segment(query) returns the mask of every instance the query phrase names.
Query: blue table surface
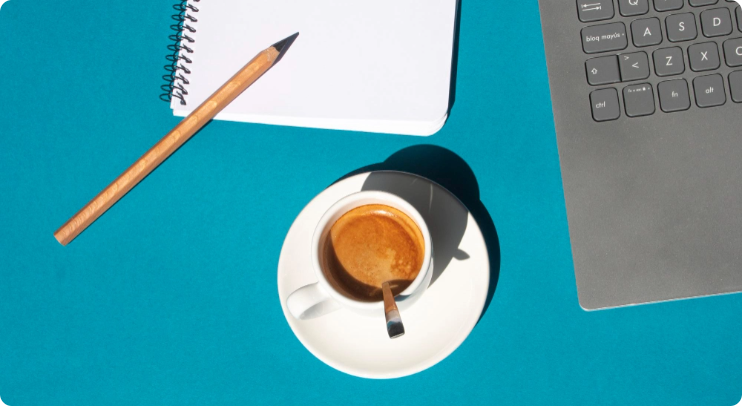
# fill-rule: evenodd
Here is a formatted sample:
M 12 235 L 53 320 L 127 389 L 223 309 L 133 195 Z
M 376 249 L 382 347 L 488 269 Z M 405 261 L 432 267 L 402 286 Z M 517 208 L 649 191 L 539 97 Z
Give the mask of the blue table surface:
M 463 0 L 455 101 L 446 127 L 430 138 L 317 130 L 213 121 L 66 248 L 58 244 L 51 234 L 179 121 L 159 98 L 174 0 L 64 2 L 11 0 L 0 9 L 0 398 L 10 406 L 41 405 L 364 404 L 476 404 L 735 405 L 742 396 L 742 341 L 739 336 L 742 295 L 736 294 L 587 313 L 578 305 L 537 1 L 509 2 Z M 489 249 L 499 256 L 496 291 L 482 319 L 462 346 L 437 366 L 410 377 L 388 381 L 363 380 L 338 372 L 313 357 L 293 335 L 283 316 L 276 288 L 276 267 L 283 240 L 294 218 L 310 199 L 346 173 L 381 162 L 401 150 L 442 147 L 464 160 L 476 177 L 481 201 L 497 230 Z

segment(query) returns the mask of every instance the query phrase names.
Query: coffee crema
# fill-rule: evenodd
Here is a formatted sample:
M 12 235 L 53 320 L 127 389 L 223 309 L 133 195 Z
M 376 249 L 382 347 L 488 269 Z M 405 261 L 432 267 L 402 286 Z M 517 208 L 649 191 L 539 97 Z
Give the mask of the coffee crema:
M 322 248 L 321 262 L 324 274 L 333 287 L 350 298 L 363 301 L 382 301 L 381 285 L 389 280 L 394 295 L 398 294 L 408 287 L 417 276 L 424 261 L 425 251 L 425 244 L 423 236 L 417 224 L 408 216 L 399 210 L 389 206 L 380 204 L 372 204 L 355 208 L 346 213 L 333 224 Z

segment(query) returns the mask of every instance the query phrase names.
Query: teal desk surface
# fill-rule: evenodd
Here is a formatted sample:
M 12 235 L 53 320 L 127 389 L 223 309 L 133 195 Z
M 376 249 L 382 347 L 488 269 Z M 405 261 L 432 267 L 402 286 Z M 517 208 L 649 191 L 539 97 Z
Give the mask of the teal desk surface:
M 159 98 L 174 0 L 126 1 L 92 1 L 10 0 L 0 12 L 0 397 L 7 405 L 378 404 L 659 405 L 736 405 L 742 396 L 741 294 L 729 295 L 594 312 L 582 311 L 577 299 L 537 1 L 462 1 L 455 100 L 448 122 L 440 132 L 429 138 L 328 131 L 213 121 L 66 248 L 57 243 L 52 233 L 179 121 Z M 489 306 L 470 336 L 452 355 L 434 367 L 411 377 L 388 381 L 365 380 L 340 373 L 320 362 L 298 342 L 284 319 L 276 288 L 277 262 L 284 238 L 297 213 L 319 192 L 347 173 L 385 161 L 399 151 L 428 151 L 443 148 L 464 160 L 476 178 L 482 202 L 497 232 L 489 240 L 497 284 Z

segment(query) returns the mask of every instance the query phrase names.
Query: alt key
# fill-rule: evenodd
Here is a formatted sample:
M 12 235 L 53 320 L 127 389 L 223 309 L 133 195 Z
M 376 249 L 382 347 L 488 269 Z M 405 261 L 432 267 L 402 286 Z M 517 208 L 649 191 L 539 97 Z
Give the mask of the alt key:
M 696 104 L 700 107 L 712 107 L 725 104 L 726 99 L 723 76 L 714 73 L 713 75 L 703 76 L 695 78 L 693 82 L 694 90 L 696 98 Z

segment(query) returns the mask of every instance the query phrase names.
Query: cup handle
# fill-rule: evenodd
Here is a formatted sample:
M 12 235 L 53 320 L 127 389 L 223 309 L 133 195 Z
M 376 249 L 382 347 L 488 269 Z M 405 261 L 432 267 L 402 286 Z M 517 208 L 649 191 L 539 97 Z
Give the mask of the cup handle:
M 287 300 L 287 306 L 290 313 L 296 318 L 302 320 L 309 319 L 321 316 L 341 308 L 339 304 L 320 288 L 318 283 L 314 283 L 303 287 L 290 294 Z

